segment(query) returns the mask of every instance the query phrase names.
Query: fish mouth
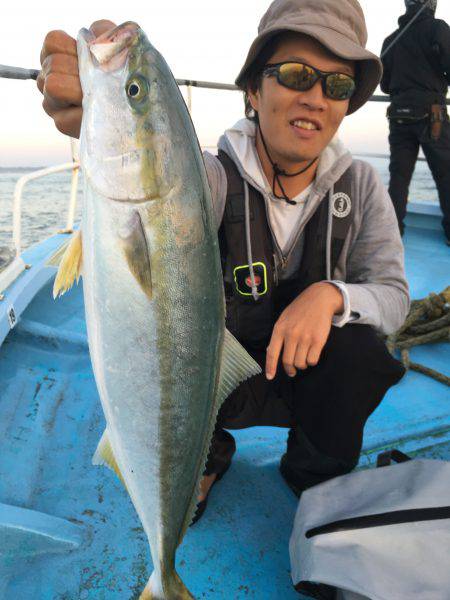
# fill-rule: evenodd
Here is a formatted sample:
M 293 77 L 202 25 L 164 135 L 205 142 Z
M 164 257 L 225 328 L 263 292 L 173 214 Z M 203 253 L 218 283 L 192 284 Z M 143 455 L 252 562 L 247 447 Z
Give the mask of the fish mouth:
M 127 59 L 129 50 L 136 42 L 139 36 L 140 28 L 138 24 L 130 21 L 122 24 L 107 31 L 95 38 L 91 32 L 87 30 L 82 30 L 81 34 L 87 44 L 94 62 L 104 71 L 112 71 L 117 70 L 124 66 Z

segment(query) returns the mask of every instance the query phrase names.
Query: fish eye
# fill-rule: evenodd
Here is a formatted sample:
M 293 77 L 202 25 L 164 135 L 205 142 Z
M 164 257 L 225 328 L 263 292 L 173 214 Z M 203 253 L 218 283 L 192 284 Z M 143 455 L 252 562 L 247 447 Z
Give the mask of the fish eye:
M 147 95 L 148 91 L 148 86 L 147 82 L 143 77 L 139 76 L 135 76 L 128 81 L 126 85 L 126 91 L 128 98 L 135 101 L 139 101 L 143 99 Z
M 129 86 L 128 90 L 128 94 L 129 96 L 134 98 L 134 97 L 138 96 L 141 90 L 139 84 L 135 83 L 131 83 Z

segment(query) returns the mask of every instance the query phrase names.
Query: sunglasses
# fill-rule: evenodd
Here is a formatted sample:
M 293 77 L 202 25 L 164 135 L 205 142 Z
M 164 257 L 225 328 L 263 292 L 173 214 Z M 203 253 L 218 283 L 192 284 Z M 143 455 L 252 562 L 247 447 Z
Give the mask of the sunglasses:
M 262 76 L 276 76 L 278 83 L 290 89 L 298 91 L 305 91 L 310 90 L 320 79 L 324 94 L 329 98 L 335 100 L 347 100 L 352 97 L 356 89 L 356 84 L 355 79 L 351 76 L 343 73 L 331 72 L 324 72 L 304 63 L 296 62 L 282 62 L 274 64 L 267 64 L 262 72 Z

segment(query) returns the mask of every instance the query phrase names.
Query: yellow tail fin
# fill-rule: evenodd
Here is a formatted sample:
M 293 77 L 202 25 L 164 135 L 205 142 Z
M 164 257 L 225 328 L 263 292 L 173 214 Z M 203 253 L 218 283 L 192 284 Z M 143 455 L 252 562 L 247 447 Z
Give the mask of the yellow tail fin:
M 81 275 L 82 259 L 82 240 L 81 231 L 76 231 L 72 237 L 62 258 L 55 280 L 53 290 L 53 297 L 55 298 L 62 295 L 72 288 L 75 281 L 78 282 Z
M 164 578 L 161 578 L 161 574 L 156 571 L 153 572 L 146 587 L 138 600 L 194 600 L 194 598 L 185 586 L 176 572 L 172 569 Z

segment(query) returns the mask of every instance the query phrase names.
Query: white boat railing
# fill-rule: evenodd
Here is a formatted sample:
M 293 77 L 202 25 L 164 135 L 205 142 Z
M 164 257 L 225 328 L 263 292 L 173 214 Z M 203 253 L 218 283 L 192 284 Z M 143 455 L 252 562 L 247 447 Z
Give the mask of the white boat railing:
M 15 187 L 13 202 L 13 243 L 17 259 L 20 257 L 22 249 L 21 239 L 22 227 L 22 195 L 24 187 L 28 182 L 56 173 L 68 170 L 72 170 L 71 186 L 69 206 L 65 229 L 60 232 L 71 233 L 73 229 L 76 208 L 78 185 L 78 178 L 80 165 L 78 161 L 77 142 L 76 140 L 71 139 L 71 145 L 73 160 L 69 162 L 32 172 L 19 178 Z
M 13 206 L 13 242 L 17 258 L 21 255 L 21 224 L 22 202 L 22 195 L 23 189 L 28 182 L 49 175 L 67 170 L 72 170 L 72 178 L 69 211 L 67 219 L 65 232 L 71 232 L 73 227 L 76 204 L 79 164 L 76 162 L 70 162 L 36 171 L 22 177 L 17 182 L 15 188 Z

